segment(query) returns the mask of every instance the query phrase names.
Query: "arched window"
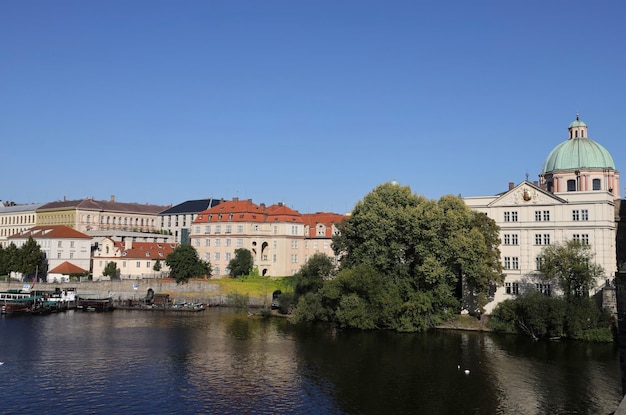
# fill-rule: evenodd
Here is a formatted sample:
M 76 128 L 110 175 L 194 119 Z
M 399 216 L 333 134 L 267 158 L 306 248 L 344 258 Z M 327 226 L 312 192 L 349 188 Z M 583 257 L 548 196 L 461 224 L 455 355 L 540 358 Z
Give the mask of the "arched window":
M 596 178 L 597 179 L 593 179 L 593 185 L 592 183 L 593 189 L 594 190 L 601 190 L 601 180 Z
M 567 181 L 567 191 L 570 192 L 576 191 L 576 180 L 571 179 Z

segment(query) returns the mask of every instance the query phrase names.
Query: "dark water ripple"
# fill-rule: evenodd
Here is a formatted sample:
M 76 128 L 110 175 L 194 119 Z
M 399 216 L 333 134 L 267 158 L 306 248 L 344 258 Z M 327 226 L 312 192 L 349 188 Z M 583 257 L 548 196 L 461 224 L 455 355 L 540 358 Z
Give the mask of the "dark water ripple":
M 325 326 L 292 327 L 283 319 L 261 320 L 223 309 L 213 309 L 200 313 L 164 314 L 118 310 L 112 313 L 71 312 L 39 317 L 16 317 L 0 319 L 0 378 L 0 414 L 388 414 L 609 414 L 616 408 L 621 397 L 617 350 L 613 345 L 590 345 L 578 343 L 532 342 L 516 336 L 497 336 L 479 333 L 441 332 L 422 334 L 337 331 Z M 472 369 L 466 376 L 459 367 Z

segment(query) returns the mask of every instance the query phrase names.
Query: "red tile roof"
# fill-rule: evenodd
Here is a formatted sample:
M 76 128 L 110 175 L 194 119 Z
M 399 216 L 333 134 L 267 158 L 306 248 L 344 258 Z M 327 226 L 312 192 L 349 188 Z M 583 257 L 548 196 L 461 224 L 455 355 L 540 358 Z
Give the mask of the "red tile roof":
M 13 235 L 8 238 L 11 239 L 22 239 L 31 237 L 34 239 L 91 239 L 92 237 L 67 226 L 63 225 L 52 225 L 46 226 L 40 225 L 42 226 L 35 226 L 29 229 Z
M 154 260 L 158 259 L 165 260 L 168 255 L 179 245 L 175 244 L 152 242 L 132 242 L 130 249 L 126 249 L 126 242 L 115 241 L 114 244 L 114 249 L 122 253 L 122 257 L 129 259 L 150 259 Z
M 210 223 L 233 222 L 254 222 L 258 223 L 273 222 L 285 222 L 302 223 L 302 216 L 299 212 L 288 207 L 281 203 L 275 204 L 267 207 L 263 204 L 259 205 L 254 204 L 251 200 L 240 200 L 236 198 L 230 201 L 224 201 L 216 206 L 199 213 L 193 223 Z
M 67 275 L 72 274 L 83 274 L 87 271 L 67 261 L 65 261 L 58 266 L 53 269 L 48 271 L 48 273 L 63 274 Z
M 307 237 L 315 238 L 316 237 L 323 237 L 328 238 L 332 237 L 332 227 L 340 222 L 349 216 L 334 213 L 324 212 L 318 212 L 311 214 L 302 214 L 302 218 L 305 225 L 309 227 L 309 231 Z M 317 225 L 322 223 L 325 227 L 325 236 L 317 236 Z

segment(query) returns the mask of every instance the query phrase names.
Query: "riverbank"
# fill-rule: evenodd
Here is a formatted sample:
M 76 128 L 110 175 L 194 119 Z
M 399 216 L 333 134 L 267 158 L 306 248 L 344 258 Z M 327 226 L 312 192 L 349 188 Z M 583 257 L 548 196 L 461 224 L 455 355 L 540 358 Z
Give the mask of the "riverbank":
M 488 320 L 485 315 L 482 319 L 478 319 L 472 316 L 466 315 L 456 315 L 451 319 L 443 323 L 436 326 L 437 329 L 463 330 L 474 331 L 479 331 L 490 332 L 492 331 L 487 325 Z

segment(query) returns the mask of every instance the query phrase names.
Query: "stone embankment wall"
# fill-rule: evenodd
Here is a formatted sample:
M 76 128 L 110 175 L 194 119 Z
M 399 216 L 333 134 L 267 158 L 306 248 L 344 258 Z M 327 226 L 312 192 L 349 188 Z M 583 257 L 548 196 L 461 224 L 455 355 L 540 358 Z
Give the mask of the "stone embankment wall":
M 63 283 L 35 283 L 33 289 L 53 291 L 57 288 L 64 289 L 74 287 L 78 295 L 96 298 L 111 298 L 115 301 L 138 300 L 146 297 L 149 289 L 153 290 L 155 294 L 169 294 L 172 301 L 179 302 L 188 302 L 208 304 L 213 306 L 218 305 L 227 305 L 227 293 L 221 292 L 219 284 L 206 280 L 193 280 L 183 284 L 178 284 L 172 279 L 143 279 L 139 280 L 99 281 L 90 281 Z M 9 289 L 21 289 L 24 284 L 34 285 L 30 283 L 19 283 L 14 281 L 10 283 L 0 281 L 0 291 L 5 291 Z M 262 306 L 270 303 L 271 299 L 250 297 L 249 306 Z

